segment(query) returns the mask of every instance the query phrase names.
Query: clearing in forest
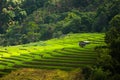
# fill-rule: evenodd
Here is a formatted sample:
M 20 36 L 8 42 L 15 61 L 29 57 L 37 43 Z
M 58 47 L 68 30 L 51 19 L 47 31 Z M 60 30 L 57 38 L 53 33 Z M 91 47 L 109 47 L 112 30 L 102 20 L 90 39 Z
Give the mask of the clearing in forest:
M 95 46 L 104 45 L 104 33 L 80 33 L 76 34 L 68 34 L 61 37 L 52 39 L 50 40 L 37 42 L 28 44 L 13 46 L 4 47 L 0 47 L 0 76 L 7 74 L 14 70 L 21 68 L 30 68 L 47 69 L 54 69 L 71 70 L 77 68 L 83 67 L 89 65 L 94 65 L 97 57 L 98 55 L 99 54 L 94 51 Z M 80 47 L 78 43 L 80 41 L 90 41 L 90 44 L 88 44 L 82 48 L 83 47 Z

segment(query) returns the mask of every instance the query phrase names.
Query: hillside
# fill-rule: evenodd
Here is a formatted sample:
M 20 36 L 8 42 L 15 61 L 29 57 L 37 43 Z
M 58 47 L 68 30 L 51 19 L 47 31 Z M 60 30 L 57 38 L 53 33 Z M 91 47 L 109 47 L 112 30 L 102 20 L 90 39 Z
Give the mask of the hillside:
M 96 63 L 95 60 L 97 59 L 98 53 L 95 52 L 94 49 L 97 46 L 106 44 L 104 42 L 104 34 L 100 33 L 84 33 L 80 34 L 80 33 L 78 34 L 70 34 L 62 36 L 59 38 L 55 38 L 50 40 L 37 42 L 36 43 L 32 43 L 23 45 L 14 46 L 2 47 L 0 49 L 0 74 L 2 75 L 7 74 L 12 71 L 21 68 L 27 68 L 50 69 L 55 69 L 68 70 L 72 70 L 77 68 L 81 68 L 87 66 L 87 65 L 91 65 L 91 66 L 95 64 Z M 90 41 L 90 44 L 87 45 L 83 48 L 78 45 L 79 40 L 80 41 Z
M 27 44 L 25 43 L 36 42 L 42 40 L 47 40 L 49 39 L 58 37 L 65 34 L 72 33 L 92 32 L 106 32 L 110 27 L 109 22 L 110 24 L 110 22 L 114 16 L 120 14 L 120 8 L 119 3 L 120 5 L 120 0 L 74 0 L 28 0 L 1 0 L 0 7 L 0 45 L 5 46 L 14 45 Z
M 61 77 L 65 70 L 66 77 L 69 76 L 69 70 L 71 75 L 72 74 L 77 76 L 77 74 L 70 72 L 80 68 L 80 76 L 84 77 L 85 80 L 120 80 L 120 69 L 119 71 L 120 63 L 120 0 L 0 0 L 0 77 L 4 76 L 8 74 L 11 76 L 18 72 L 27 71 L 28 75 L 31 75 L 28 70 L 33 70 L 33 72 L 29 71 L 32 73 L 37 70 L 41 72 L 47 72 L 42 76 L 46 76 L 48 71 L 52 75 Z M 61 75 L 54 75 L 54 71 L 56 73 L 60 73 L 55 69 L 60 70 Z M 78 70 L 74 72 L 79 72 Z M 46 70 L 50 69 L 50 71 Z

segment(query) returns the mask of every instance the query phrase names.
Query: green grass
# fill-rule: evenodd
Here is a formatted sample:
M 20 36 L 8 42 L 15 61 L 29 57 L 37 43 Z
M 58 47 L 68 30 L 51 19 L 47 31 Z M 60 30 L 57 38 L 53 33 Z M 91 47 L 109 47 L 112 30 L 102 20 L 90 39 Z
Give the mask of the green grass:
M 68 70 L 76 68 L 83 67 L 89 65 L 94 65 L 97 57 L 98 55 L 94 50 L 95 46 L 104 45 L 105 45 L 104 40 L 104 33 L 81 33 L 77 34 L 69 34 L 64 37 L 51 39 L 52 40 L 43 41 L 27 44 L 14 46 L 0 47 L 0 75 L 3 75 L 10 72 L 10 71 L 21 68 L 33 68 L 50 69 L 61 69 Z M 87 45 L 83 48 L 79 47 L 78 42 L 81 41 L 86 41 L 86 40 L 90 41 L 90 44 Z M 6 71 L 9 70 L 8 72 Z

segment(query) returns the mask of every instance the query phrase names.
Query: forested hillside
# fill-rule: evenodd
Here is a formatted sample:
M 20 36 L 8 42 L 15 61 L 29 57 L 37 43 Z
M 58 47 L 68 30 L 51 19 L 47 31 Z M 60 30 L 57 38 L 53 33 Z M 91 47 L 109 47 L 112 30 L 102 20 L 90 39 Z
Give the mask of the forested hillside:
M 120 0 L 74 0 L 0 0 L 0 45 L 6 46 L 7 45 L 16 45 L 21 44 L 38 41 L 40 40 L 44 40 L 56 37 L 58 37 L 64 34 L 70 33 L 89 32 L 104 32 L 108 30 L 109 28 L 109 23 L 114 16 L 120 13 L 120 4 L 119 6 Z

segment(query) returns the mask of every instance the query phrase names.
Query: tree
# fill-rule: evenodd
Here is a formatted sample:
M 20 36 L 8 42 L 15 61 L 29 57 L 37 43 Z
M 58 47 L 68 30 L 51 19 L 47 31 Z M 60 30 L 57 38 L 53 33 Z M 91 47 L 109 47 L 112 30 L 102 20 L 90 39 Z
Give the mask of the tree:
M 0 26 L 3 26 L 1 27 L 0 28 L 2 32 L 0 33 L 6 33 L 7 28 L 12 25 L 13 25 L 17 22 L 20 22 L 18 23 L 22 22 L 22 21 L 27 15 L 25 10 L 21 9 L 21 6 L 22 0 L 16 0 L 18 1 L 10 0 L 2 0 L 0 4 L 1 4 L 0 7 Z
M 114 70 L 111 72 L 116 73 L 120 73 L 120 70 L 117 68 L 120 67 L 120 15 L 119 14 L 115 16 L 114 16 L 110 22 L 111 29 L 106 33 L 106 35 L 105 40 L 109 47 L 110 51 L 110 55 L 112 56 L 113 64 L 111 65 L 114 65 Z
M 22 6 L 22 10 L 23 9 L 26 11 L 28 15 L 31 14 L 31 13 L 39 8 L 43 7 L 46 1 L 47 2 L 49 0 L 24 0 L 24 3 L 23 1 L 21 8 Z
M 120 0 L 108 0 L 110 1 L 106 0 L 102 2 L 105 2 L 101 5 L 100 5 L 98 9 L 97 8 L 96 20 L 95 20 L 93 25 L 94 31 L 100 32 L 104 30 L 102 29 L 106 29 L 106 31 L 110 28 L 109 25 L 109 23 L 114 16 L 118 14 L 120 14 L 120 7 L 119 3 L 120 5 Z
M 111 44 L 114 40 L 119 38 L 120 36 L 120 15 L 115 15 L 117 16 L 114 16 L 110 22 L 111 29 L 106 33 L 106 38 L 105 39 L 106 43 Z
M 89 80 L 107 80 L 107 76 L 105 72 L 100 68 L 95 68 L 92 73 Z
M 2 15 L 3 17 L 2 11 L 3 9 L 6 5 L 6 0 L 0 0 L 0 34 L 3 34 L 5 32 L 3 27 L 2 27 L 4 23 L 3 19 Z

